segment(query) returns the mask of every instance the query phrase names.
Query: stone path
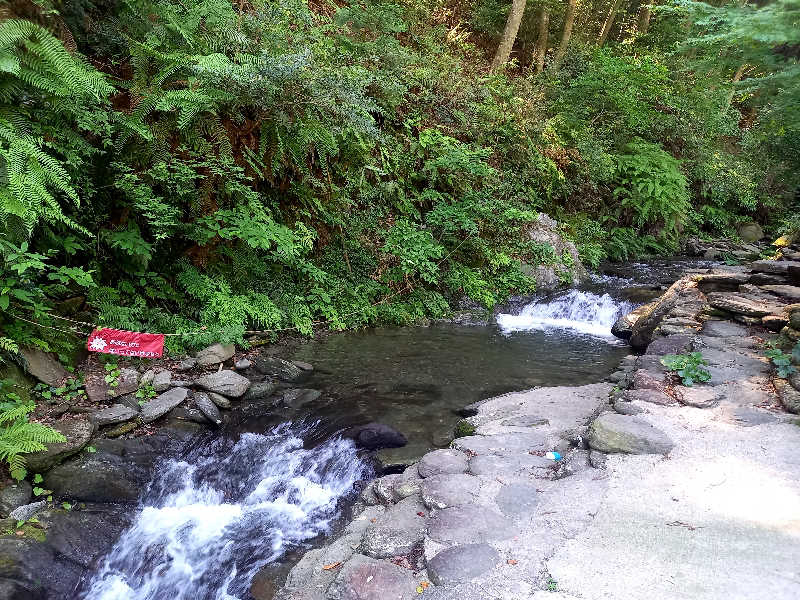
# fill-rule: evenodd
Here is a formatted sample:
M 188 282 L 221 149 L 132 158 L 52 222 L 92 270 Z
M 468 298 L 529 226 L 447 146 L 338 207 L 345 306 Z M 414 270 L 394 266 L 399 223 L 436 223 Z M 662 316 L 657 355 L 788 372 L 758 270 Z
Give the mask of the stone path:
M 390 600 L 421 597 L 427 600 L 711 599 L 800 599 L 800 431 L 795 416 L 784 412 L 774 388 L 770 366 L 763 356 L 763 342 L 744 324 L 720 319 L 719 301 L 707 301 L 713 290 L 740 285 L 749 276 L 739 270 L 733 277 L 716 274 L 704 284 L 695 277 L 679 283 L 667 297 L 671 304 L 643 314 L 648 322 L 632 331 L 646 355 L 628 357 L 608 383 L 574 387 L 543 388 L 501 396 L 479 403 L 469 421 L 475 428 L 474 435 L 456 439 L 448 450 L 435 450 L 401 474 L 379 478 L 362 493 L 355 518 L 337 540 L 304 556 L 276 597 L 285 600 Z M 663 354 L 702 351 L 713 379 L 708 384 L 683 387 L 659 362 Z M 789 324 L 791 311 L 779 303 L 769 309 Z M 754 311 L 730 295 L 724 298 L 729 308 Z M 549 450 L 565 455 L 558 463 L 545 457 Z M 749 288 L 748 299 L 760 301 Z

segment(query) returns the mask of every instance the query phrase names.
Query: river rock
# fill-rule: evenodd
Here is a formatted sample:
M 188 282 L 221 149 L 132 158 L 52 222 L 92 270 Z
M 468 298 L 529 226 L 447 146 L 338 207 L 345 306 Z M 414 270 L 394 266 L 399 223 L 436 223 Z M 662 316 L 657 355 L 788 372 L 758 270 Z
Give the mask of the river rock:
M 726 320 L 708 320 L 704 325 L 702 332 L 704 336 L 715 337 L 745 337 L 749 336 L 749 328 Z
M 503 456 L 488 454 L 473 456 L 469 461 L 469 473 L 476 476 L 492 477 L 524 473 L 528 473 L 533 469 L 550 468 L 553 462 L 543 456 L 533 455 L 525 452 L 521 454 L 515 454 Z
M 418 466 L 418 470 L 420 477 L 426 478 L 431 476 L 455 473 L 465 473 L 468 468 L 468 457 L 462 452 L 457 450 L 447 449 L 439 449 L 426 454 L 421 460 Z
M 641 314 L 633 326 L 629 344 L 637 350 L 643 350 L 653 341 L 655 330 L 676 305 L 683 292 L 691 288 L 696 291 L 696 283 L 685 278 L 677 281 L 657 300 L 648 306 Z
M 421 498 L 426 507 L 430 509 L 442 509 L 474 502 L 479 491 L 481 482 L 479 478 L 469 474 L 457 473 L 453 474 L 436 475 L 422 480 L 421 487 Z
M 245 394 L 250 386 L 250 381 L 246 378 L 230 370 L 224 370 L 202 376 L 195 381 L 197 385 L 208 391 L 218 393 L 228 397 L 238 398 Z
M 301 369 L 303 371 L 310 372 L 314 370 L 313 365 L 307 362 L 297 360 L 293 360 L 292 363 L 294 365 Z
M 779 261 L 767 259 L 762 260 L 758 260 L 751 263 L 750 267 L 753 271 L 757 272 L 775 274 L 787 274 L 790 266 L 800 267 L 800 262 L 792 261 Z
M 298 409 L 309 403 L 314 401 L 320 398 L 321 394 L 320 390 L 296 388 L 291 388 L 283 392 L 281 400 L 281 404 L 286 407 L 293 409 Z
M 657 339 L 650 343 L 647 348 L 646 354 L 652 355 L 682 354 L 690 350 L 693 344 L 692 337 L 685 335 L 669 335 L 669 336 Z
M 360 554 L 355 555 L 342 566 L 334 582 L 328 590 L 327 596 L 328 600 L 403 600 L 415 597 L 418 584 L 411 571 L 386 561 L 378 560 Z
M 78 452 L 88 444 L 94 431 L 94 425 L 86 418 L 76 418 L 57 422 L 51 427 L 65 436 L 67 442 L 48 444 L 46 450 L 26 455 L 27 469 L 31 473 L 43 472 Z
M 415 497 L 409 497 L 390 507 L 372 523 L 366 528 L 359 551 L 364 554 L 376 558 L 389 558 L 395 556 L 407 555 L 422 542 L 426 531 L 425 509 Z
M 173 376 L 171 371 L 167 370 L 161 370 L 156 372 L 154 376 L 151 384 L 153 388 L 156 392 L 161 392 L 165 391 L 170 388 L 172 381 Z
M 189 392 L 188 389 L 181 387 L 173 388 L 146 402 L 142 405 L 141 418 L 144 423 L 148 423 L 154 421 L 164 415 L 185 400 Z
M 9 480 L 5 482 L 0 490 L 0 516 L 5 517 L 14 510 L 29 503 L 32 497 L 32 486 L 25 480 L 17 482 Z
M 698 289 L 705 293 L 721 291 L 733 292 L 738 291 L 740 285 L 748 282 L 751 275 L 747 272 L 713 272 L 711 273 L 694 276 L 693 278 L 697 283 Z
M 215 343 L 197 352 L 195 356 L 198 366 L 204 367 L 219 364 L 233 357 L 235 352 L 235 348 L 234 344 L 230 344 L 224 345 L 220 343 Z
M 135 392 L 139 388 L 140 374 L 136 369 L 128 368 L 121 368 L 116 381 L 117 385 L 109 390 L 112 397 L 116 397 Z
M 194 403 L 197 407 L 209 420 L 217 425 L 222 425 L 222 417 L 217 407 L 211 399 L 208 394 L 201 392 L 196 392 L 193 396 Z
M 307 372 L 291 362 L 275 357 L 271 357 L 257 356 L 253 361 L 255 370 L 268 377 L 287 382 L 294 382 L 303 379 Z
M 760 288 L 765 290 L 790 302 L 795 303 L 800 303 L 800 287 L 788 285 L 765 285 Z
M 59 598 L 71 598 L 82 571 L 75 565 L 70 567 L 57 561 L 51 548 L 45 544 L 26 538 L 0 538 L 0 598 L 11 600 L 49 600 Z
M 391 427 L 380 423 L 370 423 L 365 425 L 353 427 L 347 430 L 343 433 L 343 437 L 352 438 L 357 447 L 373 450 L 377 450 L 383 448 L 398 448 L 407 445 L 407 439 L 403 434 Z
M 181 372 L 187 371 L 192 369 L 197 366 L 197 358 L 189 357 L 182 360 L 175 366 L 175 370 Z
M 96 504 L 74 506 L 69 512 L 50 508 L 39 515 L 40 520 L 46 519 L 48 523 L 46 543 L 58 554 L 67 557 L 72 561 L 87 569 L 92 567 L 98 559 L 106 555 L 123 531 L 129 524 L 129 514 L 112 505 Z
M 614 413 L 605 413 L 592 422 L 589 429 L 588 443 L 592 449 L 610 453 L 647 454 L 666 454 L 673 448 L 674 444 L 666 434 L 638 417 L 621 415 Z
M 664 378 L 662 374 L 649 371 L 643 369 L 639 369 L 634 373 L 633 380 L 633 387 L 640 390 L 648 389 L 663 392 L 667 391 L 664 382 Z
M 395 502 L 394 485 L 401 481 L 401 474 L 397 473 L 386 475 L 375 480 L 371 487 L 373 492 L 379 501 L 385 504 L 391 504 Z
M 674 392 L 679 401 L 683 404 L 699 408 L 707 408 L 716 406 L 721 398 L 721 392 L 715 388 L 703 386 L 686 387 L 684 386 L 675 386 Z
M 203 412 L 196 408 L 192 408 L 184 405 L 182 406 L 177 406 L 169 412 L 170 416 L 182 421 L 186 421 L 203 425 L 208 425 L 210 421 Z
M 764 236 L 764 232 L 761 226 L 754 222 L 741 224 L 737 227 L 737 231 L 740 237 L 746 242 L 755 242 L 761 240 Z
M 92 413 L 89 418 L 96 426 L 100 427 L 108 425 L 115 424 L 131 420 L 138 416 L 138 411 L 128 406 L 121 404 L 114 404 L 111 407 Z
M 47 506 L 47 502 L 44 499 L 36 502 L 24 504 L 17 507 L 8 514 L 9 518 L 19 521 L 26 521 L 31 518 L 42 510 Z
M 58 387 L 61 381 L 69 375 L 65 369 L 52 354 L 46 353 L 40 350 L 31 348 L 20 348 L 20 354 L 25 362 L 27 372 L 40 381 L 52 387 Z
M 251 367 L 253 362 L 248 359 L 244 358 L 239 360 L 238 360 L 234 363 L 234 367 L 238 370 L 244 370 Z
M 490 545 L 483 543 L 455 546 L 442 551 L 435 556 L 427 564 L 429 576 L 434 584 L 440 586 L 449 586 L 467 582 L 478 577 L 491 570 L 501 562 L 500 554 Z
M 538 503 L 538 494 L 536 486 L 528 483 L 515 482 L 503 486 L 500 490 L 495 500 L 502 513 L 508 517 L 517 518 L 532 515 Z
M 224 396 L 213 392 L 208 392 L 208 396 L 211 401 L 218 407 L 224 409 L 230 409 L 232 405 L 230 400 Z M 258 384 L 252 384 L 255 385 L 260 385 Z
M 785 275 L 765 273 L 754 273 L 750 275 L 748 282 L 755 285 L 779 285 L 788 283 Z
M 759 298 L 759 299 L 754 298 L 740 294 L 723 292 L 708 293 L 708 300 L 710 305 L 715 308 L 739 315 L 759 318 L 780 310 L 780 306 L 775 303 L 771 303 Z
M 633 415 L 638 414 L 644 412 L 644 409 L 634 404 L 629 401 L 619 399 L 614 401 L 613 408 L 617 413 L 625 415 Z
M 623 397 L 627 404 L 633 401 L 637 401 L 646 402 L 659 405 L 668 405 L 674 403 L 673 399 L 662 390 L 654 389 L 631 389 L 624 392 Z M 641 409 L 632 412 L 620 413 L 623 414 L 636 414 L 636 412 L 641 412 Z
M 775 378 L 774 384 L 781 402 L 786 410 L 795 414 L 800 414 L 800 391 L 796 390 L 789 382 L 783 379 Z
M 263 381 L 265 382 L 252 383 L 243 398 L 244 401 L 260 400 L 261 399 L 266 398 L 273 394 L 277 387 L 275 383 L 271 381 Z
M 645 313 L 650 310 L 654 303 L 650 303 L 642 306 L 627 314 L 622 316 L 616 321 L 612 327 L 611 332 L 615 337 L 625 340 L 629 340 L 633 333 L 633 328 L 638 319 Z
M 434 540 L 446 544 L 467 544 L 488 541 L 510 539 L 517 533 L 511 521 L 497 512 L 485 506 L 479 506 L 472 504 L 467 504 L 437 511 L 431 518 L 428 525 L 428 536 Z

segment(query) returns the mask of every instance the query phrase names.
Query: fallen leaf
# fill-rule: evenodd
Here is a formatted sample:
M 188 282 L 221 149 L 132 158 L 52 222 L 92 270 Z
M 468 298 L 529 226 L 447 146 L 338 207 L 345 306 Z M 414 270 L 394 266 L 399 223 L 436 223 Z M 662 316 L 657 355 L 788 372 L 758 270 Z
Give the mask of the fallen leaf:
M 323 570 L 332 570 L 337 568 L 341 566 L 342 562 L 341 561 L 326 565 L 323 566 Z
M 376 518 L 372 518 L 370 521 L 371 523 L 375 523 L 376 522 Z
M 424 592 L 424 588 L 423 588 L 420 586 L 419 585 L 416 589 L 416 591 L 418 594 L 422 594 Z
M 430 583 L 426 581 L 422 581 L 421 580 L 420 585 L 423 589 L 427 589 L 430 585 Z
M 420 511 L 416 513 L 418 514 L 417 515 L 421 517 L 425 517 L 425 513 Z
M 22 530 L 18 530 L 15 532 L 17 536 L 24 536 L 25 534 L 26 533 Z
M 507 562 L 507 564 L 512 565 L 517 565 L 518 563 L 518 561 L 514 559 L 508 559 Z

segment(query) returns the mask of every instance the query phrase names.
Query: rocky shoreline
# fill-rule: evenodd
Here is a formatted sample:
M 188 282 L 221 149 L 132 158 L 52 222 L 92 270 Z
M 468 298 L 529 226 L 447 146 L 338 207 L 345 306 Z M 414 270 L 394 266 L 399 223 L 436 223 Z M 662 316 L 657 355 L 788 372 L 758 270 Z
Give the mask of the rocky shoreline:
M 785 411 L 800 413 L 800 377 L 778 378 L 763 351 L 768 337 L 787 347 L 798 339 L 800 262 L 760 260 L 747 266 L 718 268 L 682 277 L 663 296 L 614 328 L 644 354 L 629 356 L 608 383 L 574 387 L 541 388 L 496 397 L 471 406 L 461 430 L 471 434 L 456 439 L 449 449 L 432 451 L 403 472 L 375 480 L 359 497 L 354 518 L 338 539 L 303 556 L 276 597 L 281 600 L 378 600 L 422 597 L 439 600 L 675 597 L 674 576 L 682 576 L 692 598 L 746 598 L 796 598 L 800 592 L 800 536 L 796 530 L 800 509 L 796 502 L 780 503 L 770 515 L 751 513 L 774 502 L 777 489 L 784 499 L 800 497 L 800 429 L 797 418 Z M 661 362 L 666 355 L 700 351 L 711 379 L 706 383 L 686 386 Z M 784 530 L 777 548 L 772 537 L 776 528 Z

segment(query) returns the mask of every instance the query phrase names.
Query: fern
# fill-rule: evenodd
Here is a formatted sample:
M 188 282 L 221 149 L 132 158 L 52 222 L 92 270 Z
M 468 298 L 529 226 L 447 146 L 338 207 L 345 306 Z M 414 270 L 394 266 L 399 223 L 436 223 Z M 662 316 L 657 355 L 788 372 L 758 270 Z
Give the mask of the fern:
M 6 462 L 13 477 L 18 480 L 23 479 L 27 474 L 24 454 L 46 450 L 46 444 L 65 442 L 66 438 L 59 432 L 42 424 L 29 422 L 26 416 L 35 409 L 34 403 L 21 403 L 0 412 L 0 459 Z

